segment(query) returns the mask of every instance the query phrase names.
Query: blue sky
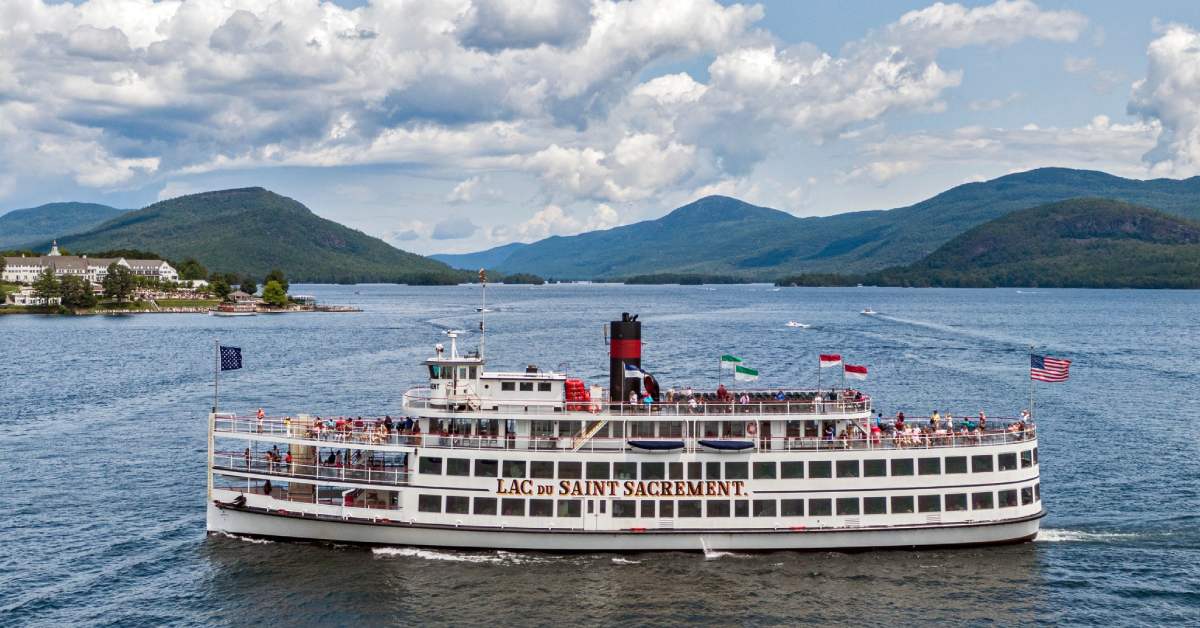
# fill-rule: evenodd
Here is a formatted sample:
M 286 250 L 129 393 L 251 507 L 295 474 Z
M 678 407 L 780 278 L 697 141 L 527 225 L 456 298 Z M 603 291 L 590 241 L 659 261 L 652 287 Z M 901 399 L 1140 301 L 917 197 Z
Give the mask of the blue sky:
M 518 2 L 514 0 L 189 0 L 85 0 L 81 1 L 9 0 L 0 5 L 0 211 L 60 200 L 86 200 L 130 208 L 197 191 L 256 185 L 296 198 L 318 213 L 419 253 L 467 251 L 650 219 L 706 194 L 722 193 L 805 216 L 907 205 L 961 183 L 1040 166 L 1092 168 L 1137 178 L 1194 176 L 1200 161 L 1200 2 L 1081 3 L 1012 1 L 936 4 L 916 2 L 716 2 L 708 0 Z

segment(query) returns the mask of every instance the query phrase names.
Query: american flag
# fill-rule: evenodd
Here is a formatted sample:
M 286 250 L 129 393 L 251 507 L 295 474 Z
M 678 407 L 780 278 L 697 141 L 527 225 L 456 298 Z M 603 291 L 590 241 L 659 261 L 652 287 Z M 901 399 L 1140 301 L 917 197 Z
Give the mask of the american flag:
M 1067 381 L 1069 374 L 1070 360 L 1038 355 L 1031 355 L 1031 365 L 1030 376 L 1033 380 L 1053 383 Z
M 242 357 L 240 347 L 220 346 L 220 371 L 242 369 Z

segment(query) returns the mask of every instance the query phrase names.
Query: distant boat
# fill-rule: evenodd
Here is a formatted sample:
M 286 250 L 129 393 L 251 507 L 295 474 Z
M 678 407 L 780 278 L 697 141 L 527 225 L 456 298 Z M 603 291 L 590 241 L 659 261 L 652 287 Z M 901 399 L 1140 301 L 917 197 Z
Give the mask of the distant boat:
M 249 303 L 221 303 L 214 309 L 208 311 L 209 315 L 216 316 L 253 316 L 257 314 L 255 306 Z
M 496 311 L 492 309 L 484 307 L 477 307 L 475 308 L 476 312 L 485 313 L 490 313 Z
M 869 307 L 864 309 L 861 312 L 862 315 L 866 315 L 871 316 L 878 314 L 877 313 Z
M 778 287 L 777 287 L 770 290 L 773 292 L 778 292 L 782 289 Z
M 789 320 L 786 324 L 787 327 L 792 328 L 809 328 L 810 325 L 798 322 L 793 320 Z

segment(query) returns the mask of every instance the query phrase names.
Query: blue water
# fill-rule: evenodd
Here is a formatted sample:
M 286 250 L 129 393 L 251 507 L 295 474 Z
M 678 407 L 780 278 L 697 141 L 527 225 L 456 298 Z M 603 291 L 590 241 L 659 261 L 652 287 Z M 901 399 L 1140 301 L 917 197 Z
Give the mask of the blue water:
M 871 369 L 866 387 L 886 412 L 1013 415 L 1028 404 L 1027 346 L 1074 360 L 1070 382 L 1036 388 L 1043 495 L 1048 512 L 1039 541 L 1015 546 L 966 550 L 728 555 L 706 560 L 701 553 L 560 556 L 517 553 L 335 547 L 206 537 L 204 530 L 205 414 L 211 402 L 212 340 L 243 347 L 246 368 L 221 378 L 221 407 L 241 411 L 397 414 L 403 390 L 420 382 L 419 363 L 450 328 L 475 329 L 478 288 L 297 286 L 327 302 L 359 305 L 365 312 L 222 318 L 193 315 L 87 317 L 0 316 L 4 370 L 0 390 L 0 625 L 113 625 L 640 624 L 919 623 L 1200 624 L 1200 456 L 1195 427 L 1200 414 L 1200 292 L 1035 290 L 773 289 L 767 286 L 631 287 L 593 285 L 491 288 L 487 354 L 492 367 L 518 369 L 532 362 L 602 383 L 608 367 L 601 326 L 623 310 L 642 314 L 645 364 L 666 386 L 713 385 L 721 353 L 734 353 L 761 370 L 763 386 L 816 384 L 816 354 L 835 351 Z M 808 329 L 786 329 L 789 318 L 813 325 Z M 880 316 L 857 314 L 870 305 Z

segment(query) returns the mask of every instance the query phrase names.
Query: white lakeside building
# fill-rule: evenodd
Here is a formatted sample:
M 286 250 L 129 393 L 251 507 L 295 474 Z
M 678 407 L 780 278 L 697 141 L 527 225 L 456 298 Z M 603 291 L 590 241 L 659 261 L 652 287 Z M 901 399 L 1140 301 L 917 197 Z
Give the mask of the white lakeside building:
M 566 551 L 849 549 L 984 545 L 1028 541 L 1036 536 L 1043 513 L 1036 430 L 1023 420 L 995 420 L 960 431 L 916 421 L 883 431 L 871 426 L 872 400 L 858 391 L 739 390 L 733 399 L 722 389 L 662 400 L 653 378 L 626 378 L 626 365 L 641 366 L 641 324 L 627 315 L 611 324 L 609 388 L 587 387 L 582 381 L 531 366 L 524 372 L 486 372 L 481 354 L 458 355 L 453 333 L 448 354 L 441 345 L 425 363 L 429 384 L 404 393 L 403 418 L 322 420 L 318 417 L 248 417 L 210 413 L 207 524 L 209 531 L 284 539 L 371 544 Z M 626 403 L 628 392 L 653 395 L 653 403 Z
M 0 280 L 12 283 L 31 284 L 48 269 L 52 269 L 57 277 L 76 276 L 83 278 L 94 284 L 102 283 L 108 272 L 108 267 L 114 263 L 127 268 L 135 275 L 155 278 L 166 281 L 178 281 L 179 277 L 177 270 L 164 260 L 150 260 L 119 258 L 90 258 L 86 256 L 62 256 L 55 241 L 49 253 L 44 256 L 27 256 L 5 257 L 4 269 L 0 276 Z

